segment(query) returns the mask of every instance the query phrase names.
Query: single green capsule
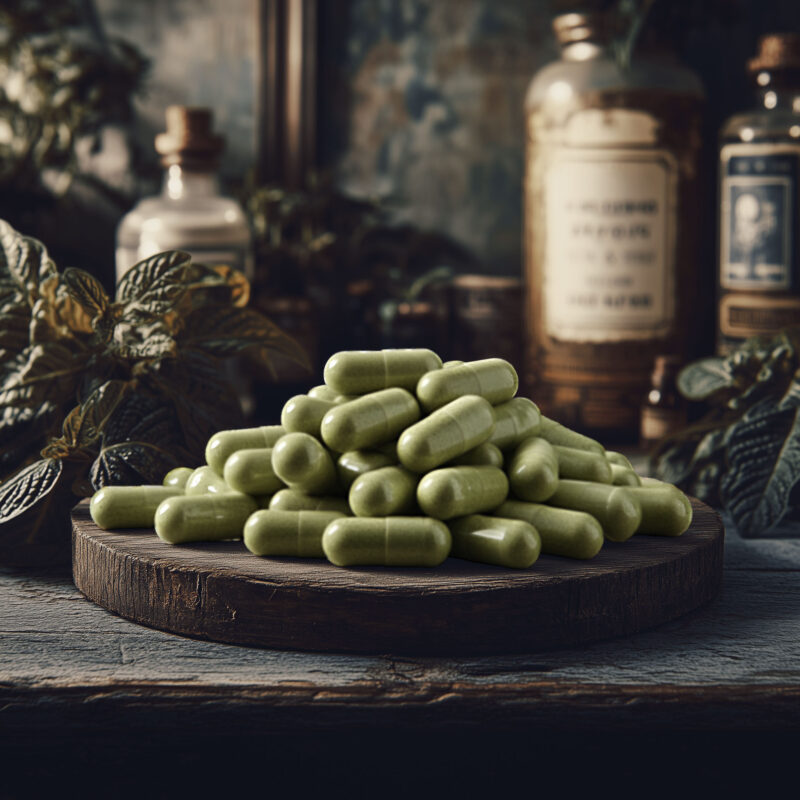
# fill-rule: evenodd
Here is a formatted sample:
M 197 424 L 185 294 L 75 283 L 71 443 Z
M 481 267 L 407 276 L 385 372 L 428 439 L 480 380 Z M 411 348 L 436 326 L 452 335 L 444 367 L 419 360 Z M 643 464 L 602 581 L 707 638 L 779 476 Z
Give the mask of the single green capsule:
M 411 515 L 418 512 L 416 494 L 419 476 L 400 466 L 388 466 L 359 475 L 350 488 L 348 498 L 353 514 L 360 517 L 383 517 L 401 515 Z
M 336 566 L 357 566 L 361 565 L 434 567 L 442 563 L 449 555 L 451 544 L 451 534 L 443 522 L 426 517 L 389 517 L 383 518 L 349 517 L 332 521 L 325 530 L 322 539 L 322 546 L 327 558 Z
M 163 500 L 183 494 L 183 490 L 174 486 L 143 485 L 139 486 L 106 486 L 95 492 L 90 502 L 90 514 L 96 525 L 105 530 L 135 528 L 152 528 L 156 509 Z
M 272 467 L 277 477 L 290 487 L 307 493 L 324 495 L 339 491 L 339 484 L 335 466 L 330 453 L 318 440 L 306 433 L 297 432 L 285 434 L 275 445 L 272 452 Z
M 287 511 L 262 509 L 252 513 L 245 523 L 243 536 L 245 546 L 254 554 L 260 556 L 286 556 L 310 558 L 326 558 L 321 544 L 323 532 L 329 523 L 342 517 L 341 513 L 330 511 Z
M 335 511 L 345 515 L 352 515 L 347 499 L 342 497 L 328 496 L 312 496 L 297 490 L 287 488 L 277 491 L 269 503 L 270 510 L 301 511 L 305 510 L 314 511 Z
M 463 365 L 465 362 L 462 360 L 450 360 L 442 363 L 442 368 L 449 368 Z
M 334 402 L 340 402 L 340 394 L 326 385 L 323 384 L 312 387 L 307 393 L 309 397 Z
M 619 466 L 625 467 L 633 471 L 635 471 L 633 466 L 629 459 L 624 454 L 614 451 L 606 451 L 605 454 L 606 459 L 612 464 L 615 464 Z
M 680 490 L 670 484 L 663 484 L 659 486 L 650 485 L 628 489 L 640 503 L 642 511 L 641 523 L 636 533 L 641 534 L 667 536 L 678 536 L 685 532 L 691 524 L 693 513 L 691 504 L 687 496 Z
M 471 515 L 450 521 L 448 525 L 452 536 L 451 556 L 468 560 L 513 568 L 529 568 L 537 559 L 541 550 L 541 538 L 533 526 L 522 520 L 480 515 Z
M 301 394 L 291 398 L 284 404 L 281 414 L 281 424 L 286 432 L 304 432 L 319 438 L 322 419 L 329 410 L 338 404 L 334 401 L 320 399 Z
M 517 498 L 531 502 L 542 502 L 548 499 L 556 490 L 559 478 L 558 465 L 558 458 L 552 445 L 543 438 L 533 437 L 522 442 L 512 454 L 507 471 L 511 491 Z
M 275 425 L 241 429 L 219 431 L 210 438 L 205 451 L 206 462 L 221 478 L 223 474 L 225 461 L 235 450 L 251 448 L 273 447 L 279 438 L 286 433 L 282 426 Z
M 466 363 L 446 369 L 436 369 L 421 376 L 416 387 L 416 393 L 421 405 L 428 411 L 433 411 L 458 398 L 468 395 L 475 395 L 483 397 L 492 405 L 503 403 L 515 396 L 518 386 L 518 377 L 515 369 L 509 362 L 498 358 L 491 358 Z
M 459 456 L 447 462 L 445 466 L 493 466 L 498 468 L 502 468 L 504 463 L 504 457 L 502 451 L 496 446 L 488 442 L 484 442 Z
M 348 491 L 354 481 L 361 475 L 371 471 L 397 464 L 396 459 L 385 453 L 375 450 L 355 450 L 342 453 L 337 460 L 336 465 L 340 483 Z
M 336 451 L 341 452 L 371 448 L 393 440 L 410 425 L 419 419 L 420 411 L 415 397 L 403 388 L 393 387 L 362 396 L 354 400 L 334 406 L 325 415 L 321 423 L 321 436 L 326 445 Z
M 277 477 L 272 466 L 272 448 L 258 448 L 238 450 L 227 459 L 224 469 L 224 480 L 231 489 L 253 495 L 272 495 L 286 485 Z
M 538 408 L 530 399 L 522 397 L 516 397 L 494 407 L 495 421 L 495 427 L 490 442 L 502 450 L 515 447 L 524 440 L 537 435 L 540 425 L 541 416 Z
M 642 485 L 641 477 L 633 470 L 615 463 L 610 462 L 612 477 L 612 485 L 638 487 Z
M 605 450 L 602 444 L 589 437 L 574 431 L 547 417 L 542 414 L 540 429 L 538 435 L 553 444 L 585 450 L 594 451 L 604 455 Z
M 612 469 L 610 464 L 603 455 L 596 452 L 558 445 L 552 445 L 558 459 L 558 473 L 560 478 L 589 481 L 608 484 L 612 484 Z
M 452 401 L 406 429 L 398 440 L 397 452 L 400 463 L 415 472 L 427 472 L 467 452 L 490 438 L 494 428 L 494 414 L 490 403 L 482 397 L 469 395 Z
M 600 522 L 607 539 L 617 542 L 627 541 L 639 527 L 642 517 L 642 508 L 631 488 L 576 480 L 560 480 L 556 492 L 548 499 L 548 503 L 558 507 L 588 512 Z
M 324 378 L 326 385 L 343 395 L 360 395 L 391 387 L 400 387 L 413 392 L 420 377 L 428 371 L 441 369 L 441 359 L 433 351 L 426 349 L 388 349 L 377 351 L 343 351 L 335 354 L 329 358 L 324 368 Z
M 189 477 L 185 486 L 184 491 L 186 495 L 217 494 L 225 494 L 234 491 L 209 465 L 196 468 Z
M 232 539 L 241 539 L 246 520 L 258 507 L 254 499 L 245 494 L 237 493 L 172 497 L 163 501 L 156 509 L 154 523 L 156 532 L 162 540 L 171 544 Z
M 599 552 L 603 545 L 605 539 L 601 524 L 591 515 L 585 512 L 569 510 L 541 504 L 509 500 L 502 504 L 495 512 L 498 516 L 523 520 L 534 526 L 540 536 L 542 553 L 578 559 L 591 559 Z
M 486 466 L 472 467 L 471 466 L 441 468 L 428 473 L 422 478 L 417 488 L 417 502 L 424 513 L 432 517 L 444 520 L 494 509 L 507 499 L 509 484 L 505 473 L 496 467 Z
M 177 467 L 167 472 L 163 479 L 163 485 L 173 487 L 173 488 L 184 489 L 189 478 L 193 472 L 193 469 L 186 467 Z

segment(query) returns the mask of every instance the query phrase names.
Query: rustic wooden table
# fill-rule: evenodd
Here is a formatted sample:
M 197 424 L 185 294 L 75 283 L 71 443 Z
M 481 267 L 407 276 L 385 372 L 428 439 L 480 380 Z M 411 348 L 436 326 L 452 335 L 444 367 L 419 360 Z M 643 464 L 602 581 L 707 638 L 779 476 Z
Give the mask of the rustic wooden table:
M 566 764 L 568 779 L 579 782 L 584 774 L 637 777 L 658 768 L 666 781 L 684 771 L 719 781 L 722 763 L 735 763 L 738 777 L 746 767 L 768 756 L 774 772 L 782 763 L 775 749 L 797 747 L 800 737 L 800 540 L 744 540 L 728 529 L 722 593 L 710 606 L 676 621 L 629 638 L 527 656 L 452 658 L 399 658 L 259 650 L 188 639 L 142 627 L 111 614 L 83 598 L 64 573 L 0 570 L 0 763 L 5 762 L 5 796 L 22 797 L 53 775 L 88 774 L 116 780 L 116 793 L 135 788 L 157 768 L 179 765 L 182 778 L 201 775 L 206 789 L 221 778 L 210 766 L 234 761 L 239 774 L 249 769 L 290 780 L 337 780 L 341 787 L 390 772 L 395 790 L 422 770 L 452 785 L 455 775 L 474 788 L 482 779 Z M 148 766 L 144 771 L 129 769 L 133 759 Z M 127 765 L 125 782 L 118 779 L 121 761 Z

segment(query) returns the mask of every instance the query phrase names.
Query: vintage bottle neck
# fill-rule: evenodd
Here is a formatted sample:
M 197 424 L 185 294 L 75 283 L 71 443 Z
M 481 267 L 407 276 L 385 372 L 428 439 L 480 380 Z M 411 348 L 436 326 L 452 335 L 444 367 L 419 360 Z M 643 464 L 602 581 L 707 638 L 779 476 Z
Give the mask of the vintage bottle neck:
M 162 194 L 165 198 L 172 200 L 182 200 L 190 198 L 211 197 L 218 196 L 220 192 L 218 176 L 213 170 L 201 171 L 188 170 L 178 165 L 173 164 L 167 168 L 163 181 Z

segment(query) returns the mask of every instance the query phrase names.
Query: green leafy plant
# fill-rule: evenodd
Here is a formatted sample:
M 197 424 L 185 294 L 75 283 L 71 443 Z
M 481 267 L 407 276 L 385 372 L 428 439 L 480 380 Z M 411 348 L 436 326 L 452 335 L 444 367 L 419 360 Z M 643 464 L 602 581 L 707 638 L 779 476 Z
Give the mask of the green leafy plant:
M 67 525 L 69 508 L 80 498 L 107 484 L 160 482 L 165 472 L 175 466 L 201 463 L 207 438 L 216 430 L 242 424 L 240 403 L 226 373 L 225 359 L 246 353 L 250 368 L 269 370 L 271 354 L 279 353 L 307 366 L 307 358 L 298 345 L 258 311 L 248 308 L 249 284 L 242 274 L 229 268 L 194 263 L 188 254 L 178 251 L 164 252 L 136 264 L 122 279 L 112 300 L 95 277 L 77 268 L 58 271 L 41 242 L 21 235 L 0 220 L 0 532 L 0 550 L 36 541 L 44 525 Z
M 789 329 L 773 338 L 759 337 L 749 340 L 726 358 L 706 358 L 689 365 L 679 373 L 678 388 L 689 400 L 706 403 L 707 411 L 700 420 L 665 441 L 655 455 L 655 467 L 661 478 L 678 485 L 686 491 L 727 510 L 742 533 L 764 535 L 793 513 L 800 502 L 800 329 Z

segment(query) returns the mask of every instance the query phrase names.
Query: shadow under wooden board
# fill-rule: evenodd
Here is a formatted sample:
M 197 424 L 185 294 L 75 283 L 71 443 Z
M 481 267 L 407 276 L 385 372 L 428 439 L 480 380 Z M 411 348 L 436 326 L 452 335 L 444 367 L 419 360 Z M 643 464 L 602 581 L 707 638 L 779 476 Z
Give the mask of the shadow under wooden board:
M 255 557 L 238 541 L 173 546 L 160 541 L 152 530 L 105 532 L 92 523 L 86 500 L 73 510 L 73 573 L 75 585 L 87 598 L 126 618 L 151 627 L 193 637 L 243 645 L 316 651 L 441 655 L 533 652 L 635 633 L 688 613 L 715 598 L 721 586 L 724 530 L 719 516 L 703 503 L 693 499 L 694 519 L 690 529 L 679 538 L 636 536 L 622 544 L 608 542 L 591 562 L 543 555 L 529 570 L 512 570 L 450 558 L 438 568 L 336 567 L 323 560 Z

